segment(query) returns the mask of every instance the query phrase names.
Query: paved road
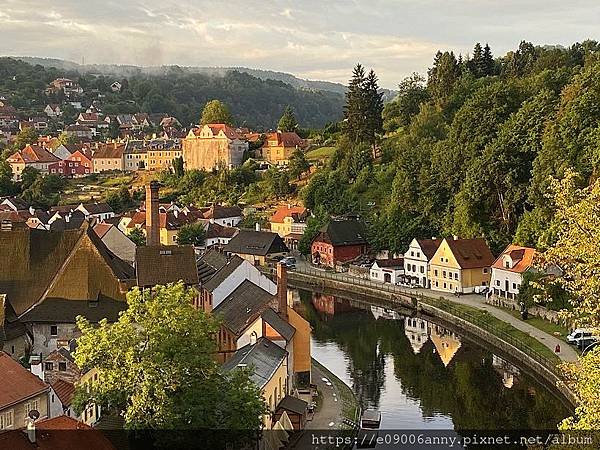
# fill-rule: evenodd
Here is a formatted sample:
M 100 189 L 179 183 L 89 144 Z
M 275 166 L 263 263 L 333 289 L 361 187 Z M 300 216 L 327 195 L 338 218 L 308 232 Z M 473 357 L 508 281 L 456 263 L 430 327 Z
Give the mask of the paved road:
M 334 384 L 328 387 L 322 379 L 327 376 L 314 364 L 312 366 L 312 382 L 317 385 L 318 389 L 321 394 L 322 401 L 321 406 L 314 416 L 313 420 L 307 423 L 306 429 L 319 430 L 338 429 L 342 422 L 342 403 L 338 400 L 339 394 Z
M 556 346 L 560 344 L 560 351 L 558 355 L 563 361 L 572 362 L 578 361 L 578 354 L 572 347 L 563 340 L 541 330 L 513 316 L 506 311 L 484 302 L 484 297 L 476 294 L 464 294 L 459 297 L 449 294 L 428 289 L 404 289 L 405 291 L 416 295 L 421 294 L 426 297 L 437 298 L 443 297 L 453 302 L 470 306 L 486 311 L 497 318 L 506 322 L 518 329 L 530 335 L 539 341 L 552 351 L 555 351 Z M 298 257 L 297 260 L 297 265 L 300 270 L 303 268 L 315 270 L 315 268 L 303 259 Z M 349 278 L 349 274 L 335 274 L 328 272 L 329 277 L 333 276 L 343 281 Z

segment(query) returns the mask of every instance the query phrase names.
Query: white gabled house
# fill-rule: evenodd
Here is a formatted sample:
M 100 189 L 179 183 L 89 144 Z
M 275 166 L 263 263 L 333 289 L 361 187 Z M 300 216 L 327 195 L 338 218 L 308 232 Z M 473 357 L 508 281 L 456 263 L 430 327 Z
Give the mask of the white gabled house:
M 370 280 L 387 283 L 396 284 L 403 279 L 404 271 L 403 258 L 397 258 L 395 259 L 376 259 L 370 269 Z
M 523 279 L 523 274 L 532 269 L 533 261 L 536 253 L 535 249 L 511 244 L 504 250 L 492 265 L 491 284 L 492 293 L 495 295 L 515 300 L 519 292 Z
M 405 278 L 418 283 L 421 287 L 430 288 L 431 284 L 429 278 L 429 268 L 430 262 L 441 243 L 443 239 L 418 239 L 414 238 L 411 242 L 408 249 L 404 255 L 404 274 Z

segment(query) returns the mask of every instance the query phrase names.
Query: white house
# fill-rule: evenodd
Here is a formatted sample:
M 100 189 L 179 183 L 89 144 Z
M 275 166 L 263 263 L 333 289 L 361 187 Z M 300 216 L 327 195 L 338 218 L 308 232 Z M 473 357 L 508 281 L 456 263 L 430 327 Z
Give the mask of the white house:
M 62 116 L 62 112 L 59 105 L 57 104 L 49 104 L 44 108 L 44 112 L 48 117 L 55 118 Z
M 404 275 L 406 278 L 410 277 L 413 281 L 417 281 L 419 285 L 426 288 L 430 288 L 429 271 L 429 266 L 430 262 L 442 241 L 442 239 L 434 239 L 413 239 L 404 255 Z
M 122 84 L 118 81 L 116 81 L 112 83 L 110 87 L 111 87 L 112 92 L 120 92 L 122 88 Z
M 519 292 L 523 279 L 523 274 L 531 269 L 536 252 L 533 248 L 519 246 L 511 244 L 504 250 L 492 265 L 491 282 L 492 294 L 515 300 Z
M 414 317 L 406 317 L 404 326 L 405 334 L 409 341 L 414 354 L 418 354 L 421 350 L 423 346 L 429 339 L 429 324 L 425 319 Z
M 403 258 L 398 258 L 396 259 L 379 259 L 374 262 L 370 269 L 370 280 L 387 283 L 396 284 L 403 279 L 404 271 Z

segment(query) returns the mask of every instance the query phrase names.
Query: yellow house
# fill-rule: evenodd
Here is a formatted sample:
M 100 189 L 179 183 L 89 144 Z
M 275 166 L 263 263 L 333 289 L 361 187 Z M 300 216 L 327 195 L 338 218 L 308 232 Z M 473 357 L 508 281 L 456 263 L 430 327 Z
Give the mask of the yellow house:
M 436 349 L 436 351 L 445 367 L 447 367 L 458 351 L 461 346 L 461 340 L 453 333 L 438 325 L 434 325 L 432 328 L 430 337 Z
M 82 412 L 79 419 L 86 424 L 90 426 L 94 425 L 101 417 L 101 407 L 93 403 L 89 403 Z M 96 368 L 92 368 L 82 375 L 80 379 L 77 384 L 85 386 L 89 393 L 89 391 L 92 384 L 97 382 L 99 378 L 99 370 Z
M 181 148 L 175 147 L 168 148 L 148 149 L 147 154 L 147 170 L 157 170 L 159 171 L 169 169 L 173 167 L 173 161 L 174 159 L 182 156 L 182 152 Z
M 307 215 L 307 209 L 301 206 L 296 206 L 286 205 L 277 209 L 270 219 L 270 223 L 271 231 L 277 233 L 281 237 L 285 237 L 291 233 L 299 231 L 293 228 L 295 223 L 297 228 L 303 229 Z
M 288 164 L 292 155 L 296 149 L 304 147 L 304 141 L 294 132 L 284 132 L 279 131 L 272 133 L 267 133 L 265 142 L 262 148 L 262 157 L 273 164 L 282 165 Z
M 444 239 L 431 260 L 429 277 L 431 281 L 431 289 L 444 292 L 452 292 L 469 293 L 474 292 L 474 288 L 478 286 L 489 286 L 491 277 L 491 266 L 495 259 L 484 239 L 459 239 L 454 237 Z

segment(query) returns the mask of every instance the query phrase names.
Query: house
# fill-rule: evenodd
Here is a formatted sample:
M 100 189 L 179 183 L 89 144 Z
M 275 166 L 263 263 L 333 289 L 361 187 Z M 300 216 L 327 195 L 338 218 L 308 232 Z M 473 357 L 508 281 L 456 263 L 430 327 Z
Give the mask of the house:
M 477 286 L 489 286 L 491 275 L 491 267 L 495 259 L 485 241 L 481 238 L 469 239 L 460 239 L 456 237 L 443 239 L 430 262 L 430 273 L 431 289 L 446 292 L 472 293 Z
M 403 257 L 404 261 L 404 274 L 407 281 L 418 283 L 421 287 L 430 288 L 429 271 L 430 273 L 430 262 L 442 241 L 442 239 L 418 239 L 414 238 L 411 242 Z
M 60 161 L 59 158 L 40 146 L 34 145 L 27 145 L 24 149 L 16 152 L 6 159 L 11 168 L 13 175 L 13 179 L 17 181 L 21 180 L 23 170 L 27 167 L 32 167 L 38 170 L 41 174 L 45 175 L 49 174 L 49 166 L 53 163 Z
M 6 298 L 6 294 L 0 294 L 0 350 L 5 352 L 15 359 L 23 358 L 30 350 L 31 344 L 33 338 L 23 323 L 18 321 L 14 310 Z
M 86 218 L 95 218 L 101 221 L 109 219 L 115 216 L 115 214 L 111 207 L 105 202 L 94 202 L 90 203 L 82 203 L 77 206 L 76 210 L 80 211 L 84 214 Z
M 45 231 L 26 228 L 0 232 L 0 268 L 0 292 L 6 295 L 6 303 L 10 305 L 10 315 L 6 315 L 5 322 L 12 326 L 17 323 L 25 325 L 28 333 L 32 336 L 31 353 L 47 355 L 77 336 L 76 317 L 80 315 L 95 323 L 105 318 L 115 322 L 120 311 L 126 308 L 125 294 L 134 284 L 133 268 L 110 252 L 85 221 L 80 228 L 49 233 Z
M 72 124 L 65 127 L 65 131 L 67 134 L 76 136 L 77 138 L 91 140 L 95 135 L 95 130 L 85 125 Z
M 124 171 L 123 160 L 124 144 L 110 143 L 112 144 L 107 144 L 101 145 L 99 149 L 94 152 L 92 156 L 93 170 L 94 173 L 99 173 L 107 171 Z
M 199 276 L 201 276 L 201 303 L 199 306 L 207 312 L 210 312 L 225 300 L 244 280 L 248 280 L 257 286 L 263 289 L 272 295 L 276 295 L 277 287 L 269 278 L 265 276 L 253 265 L 249 262 L 236 255 L 231 258 L 227 258 L 221 253 L 214 250 L 208 250 L 198 261 L 197 265 Z
M 192 246 L 171 246 L 142 246 L 136 248 L 135 263 L 137 287 L 146 288 L 151 288 L 157 285 L 164 285 L 181 281 L 188 287 L 197 287 L 199 283 L 198 273 L 196 267 L 196 262 L 194 250 Z
M 133 265 L 135 261 L 135 256 L 136 244 L 129 239 L 118 227 L 109 223 L 104 222 L 96 224 L 93 228 L 94 231 L 102 241 L 107 248 L 115 255 L 121 259 Z
M 145 142 L 141 140 L 128 140 L 125 145 L 123 153 L 123 167 L 125 171 L 136 171 L 146 169 L 148 166 L 148 148 Z
M 273 421 L 279 421 L 285 413 L 288 417 L 293 427 L 294 431 L 303 431 L 306 425 L 308 408 L 308 403 L 303 400 L 290 395 L 286 395 L 279 404 L 275 412 Z
M 98 450 L 115 450 L 115 446 L 111 442 L 102 432 L 72 418 L 67 416 L 61 416 L 53 418 L 40 420 L 26 433 L 21 430 L 15 430 L 0 434 L 0 448 L 9 448 L 15 450 L 59 450 L 75 449 Z
M 534 259 L 536 254 L 536 250 L 532 248 L 509 244 L 491 266 L 491 289 L 494 295 L 512 299 L 515 300 L 519 292 L 523 279 L 523 274 L 532 269 Z
M 203 218 L 208 220 L 212 223 L 218 224 L 222 226 L 233 227 L 237 226 L 242 221 L 243 217 L 242 209 L 238 205 L 230 206 L 225 206 L 216 204 L 202 210 Z
M 81 162 L 76 159 L 72 159 L 70 158 L 53 163 L 48 166 L 49 173 L 71 178 L 78 177 L 82 177 L 91 174 L 91 162 L 86 158 L 87 162 Z M 81 155 L 76 157 L 77 158 L 82 159 Z M 87 163 L 87 167 L 83 166 Z
M 200 128 L 195 128 L 191 130 L 183 141 L 183 155 L 187 170 L 197 169 L 210 171 L 222 167 L 232 168 L 241 165 L 244 153 L 248 150 L 248 143 L 231 127 L 225 124 L 207 124 Z
M 204 244 L 205 248 L 221 247 L 229 243 L 232 238 L 239 232 L 239 229 L 234 227 L 222 226 L 217 223 L 212 222 L 208 221 L 206 224 L 205 233 L 205 242 Z
M 67 348 L 62 346 L 51 352 L 47 356 L 40 360 L 39 368 L 41 369 L 41 373 L 35 372 L 42 379 L 47 383 L 51 385 L 60 380 L 73 384 L 77 382 L 81 376 L 81 372 L 79 368 L 75 363 L 72 354 L 72 349 L 74 350 L 74 340 L 68 343 L 72 348 Z M 33 367 L 32 363 L 32 373 L 34 373 Z
M 148 143 L 147 150 L 147 158 L 146 169 L 153 171 L 171 170 L 173 167 L 173 160 L 182 157 L 183 153 L 180 142 L 178 140 L 166 139 L 153 139 Z M 147 122 L 148 118 L 144 121 Z
M 49 104 L 44 108 L 44 112 L 48 117 L 53 118 L 57 118 L 61 116 L 62 116 L 62 111 L 59 104 Z
M 26 427 L 29 412 L 34 410 L 38 411 L 40 420 L 49 417 L 49 398 L 50 386 L 41 380 L 4 352 L 0 352 L 0 372 L 1 376 L 0 391 L 0 432 L 6 430 L 14 430 Z M 1 440 L 0 447 L 4 448 Z
M 70 97 L 74 95 L 78 95 L 83 93 L 83 89 L 81 87 L 78 83 L 70 79 L 64 78 L 57 78 L 51 82 L 49 86 L 46 90 L 47 94 L 53 93 L 55 94 L 61 91 L 63 92 L 65 96 Z
M 292 233 L 298 234 L 302 235 L 306 227 L 306 221 L 308 214 L 308 210 L 301 206 L 293 206 L 289 205 L 277 208 L 275 212 L 269 220 L 271 231 L 277 233 L 283 238 Z
M 329 223 L 322 228 L 312 241 L 311 248 L 312 260 L 314 264 L 333 267 L 340 263 L 344 263 L 353 260 L 366 253 L 368 248 L 368 243 L 366 237 L 366 230 L 363 223 L 357 219 L 340 217 L 332 219 Z
M 188 224 L 202 221 L 200 213 L 179 211 L 175 210 L 171 211 L 164 211 L 160 210 L 158 214 L 159 243 L 162 245 L 172 245 L 177 244 L 178 233 L 182 226 Z M 141 229 L 146 234 L 147 222 L 148 219 L 147 214 L 148 208 L 135 212 L 125 227 L 125 232 L 128 236 L 135 228 Z
M 59 158 L 59 159 L 64 160 L 68 159 L 71 155 L 72 153 L 68 147 L 63 144 L 59 144 L 56 148 L 52 149 L 52 147 L 44 147 L 47 149 L 53 154 Z
M 453 332 L 439 325 L 436 324 L 431 326 L 430 334 L 430 338 L 435 348 L 435 352 L 439 357 L 446 368 L 448 366 L 458 351 L 461 347 L 460 337 Z
M 279 131 L 266 134 L 265 141 L 261 150 L 262 157 L 270 163 L 277 165 L 287 165 L 292 155 L 296 149 L 300 149 L 305 147 L 305 141 L 298 136 L 295 132 L 284 132 Z
M 49 395 L 50 399 L 50 417 L 66 416 L 77 420 L 77 416 L 72 407 L 72 403 L 75 393 L 75 385 L 61 379 L 59 379 L 50 384 L 51 390 Z
M 290 389 L 288 383 L 286 363 L 288 355 L 286 351 L 266 338 L 261 337 L 239 349 L 230 359 L 223 364 L 223 370 L 227 372 L 248 367 L 254 367 L 250 380 L 259 388 L 268 407 L 269 413 L 262 417 L 266 429 L 270 429 L 272 425 L 271 416 L 276 410 L 282 399 L 286 397 Z
M 110 86 L 112 92 L 120 92 L 122 88 L 122 84 L 118 81 L 114 81 Z
M 289 252 L 289 250 L 279 235 L 275 233 L 260 231 L 240 230 L 240 232 L 234 237 L 222 248 L 225 253 L 237 255 L 255 265 L 265 266 L 267 262 L 267 259 L 277 255 L 281 255 Z
M 380 282 L 389 283 L 396 285 L 404 278 L 404 263 L 402 258 L 396 258 L 394 259 L 377 259 L 371 267 L 369 275 L 371 280 Z

